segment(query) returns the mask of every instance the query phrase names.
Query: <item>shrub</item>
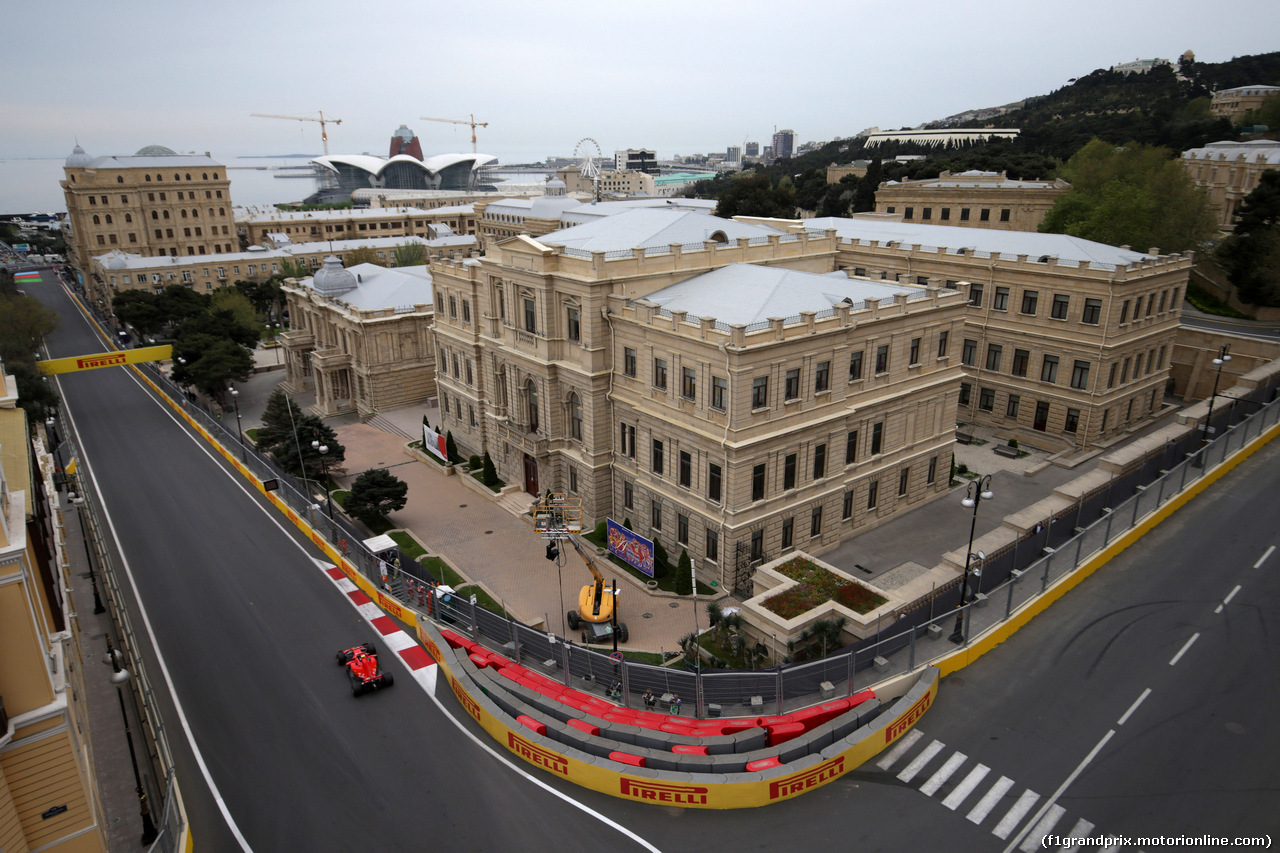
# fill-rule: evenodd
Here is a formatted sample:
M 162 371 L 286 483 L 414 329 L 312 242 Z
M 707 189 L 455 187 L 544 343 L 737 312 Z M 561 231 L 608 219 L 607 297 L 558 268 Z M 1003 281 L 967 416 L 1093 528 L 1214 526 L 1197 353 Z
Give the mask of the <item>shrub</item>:
M 1019 446 L 1019 441 L 1015 438 L 1010 438 L 1008 441 L 1008 446 L 1017 449 Z
M 502 486 L 502 482 L 498 476 L 493 462 L 488 451 L 484 451 L 482 467 L 483 471 L 482 476 L 482 482 L 487 486 L 491 488 Z
M 468 459 L 468 465 L 471 470 L 479 470 L 481 467 L 481 457 L 477 454 L 471 454 Z

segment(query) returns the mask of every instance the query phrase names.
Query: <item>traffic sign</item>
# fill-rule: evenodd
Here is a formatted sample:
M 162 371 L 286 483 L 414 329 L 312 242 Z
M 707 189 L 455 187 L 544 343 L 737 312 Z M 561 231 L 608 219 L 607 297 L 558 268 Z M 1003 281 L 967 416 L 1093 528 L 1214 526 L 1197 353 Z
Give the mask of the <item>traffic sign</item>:
M 620 651 L 614 651 L 610 656 L 612 660 L 616 663 L 622 663 L 624 659 L 624 654 Z

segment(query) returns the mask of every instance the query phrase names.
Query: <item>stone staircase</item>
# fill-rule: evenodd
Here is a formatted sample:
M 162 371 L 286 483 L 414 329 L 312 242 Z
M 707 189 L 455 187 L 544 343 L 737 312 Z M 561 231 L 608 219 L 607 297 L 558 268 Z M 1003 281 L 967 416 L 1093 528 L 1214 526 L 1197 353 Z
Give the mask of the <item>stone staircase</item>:
M 415 439 L 415 437 L 385 417 L 379 414 L 375 414 L 366 421 L 370 425 L 386 433 L 401 436 L 409 440 Z
M 532 526 L 532 516 L 528 513 L 537 498 L 522 490 L 515 490 L 502 495 L 497 500 L 498 505 L 514 515 L 523 519 Z

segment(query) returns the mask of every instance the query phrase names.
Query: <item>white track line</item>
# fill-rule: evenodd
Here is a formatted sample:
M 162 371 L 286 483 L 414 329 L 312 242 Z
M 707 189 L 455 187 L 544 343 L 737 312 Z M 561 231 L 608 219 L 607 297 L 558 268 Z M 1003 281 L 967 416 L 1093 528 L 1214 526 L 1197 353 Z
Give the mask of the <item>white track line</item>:
M 1115 729 L 1110 729 L 1044 804 L 1036 815 L 1032 819 L 1032 823 L 1036 822 L 1045 812 L 1055 806 L 1057 801 L 1065 791 L 1085 769 L 1115 734 Z M 1024 829 L 1006 848 L 1002 853 L 1010 853 L 1028 830 Z
M 949 809 L 956 810 L 989 772 L 989 767 L 979 764 L 971 770 L 955 789 L 943 800 L 942 804 Z
M 1008 777 L 1002 776 L 966 816 L 969 821 L 979 825 L 988 815 L 999 801 L 1015 783 Z
M 920 789 L 926 795 L 932 797 L 966 760 L 967 756 L 957 751 L 938 769 Z
M 942 750 L 944 745 L 939 740 L 934 740 L 896 777 L 903 782 L 908 784 L 918 773 L 936 754 Z
M 923 737 L 923 732 L 918 729 L 913 729 L 901 738 L 897 744 L 884 756 L 876 762 L 876 766 L 886 771 L 917 742 Z
M 1197 639 L 1201 634 L 1197 632 L 1191 636 L 1180 650 L 1169 662 L 1170 666 L 1176 665 L 1183 656 Z
M 1061 805 L 1054 804 L 1045 814 L 1027 836 L 1019 849 L 1025 853 L 1029 853 L 1042 848 L 1041 841 L 1057 823 L 1065 813 L 1065 809 Z
M 1265 560 L 1267 560 L 1276 549 L 1276 546 L 1272 545 L 1267 550 L 1252 567 L 1256 569 L 1260 567 Z
M 212 778 L 192 733 L 135 582 L 109 511 L 103 502 L 102 508 L 112 532 L 152 645 L 188 741 L 205 780 L 225 820 L 243 850 L 252 851 L 238 828 Z M 478 738 L 445 708 L 434 692 L 434 679 L 418 680 L 442 714 L 477 745 L 511 770 L 538 787 L 621 833 L 646 849 L 659 853 L 659 849 L 627 828 L 538 779 L 514 764 Z M 202 438 L 191 432 L 187 424 L 172 413 L 163 399 L 158 399 L 152 389 L 131 372 L 130 376 L 159 408 L 182 429 L 198 448 L 217 463 L 217 467 L 250 498 L 252 503 L 286 535 L 291 542 L 310 559 L 314 559 L 303 544 L 290 534 L 270 510 L 256 499 L 244 484 L 238 471 L 225 465 L 225 461 L 206 447 Z M 77 446 L 97 492 L 101 492 L 68 407 L 66 407 L 68 420 L 77 436 Z M 434 672 L 435 666 L 425 668 Z
M 1142 703 L 1152 692 L 1150 688 L 1146 688 L 1143 692 L 1132 704 L 1117 722 L 1117 726 L 1122 726 L 1130 717 Z
M 993 834 L 1002 840 L 1006 839 L 1021 820 L 1040 798 L 1040 795 L 1029 789 L 1026 789 L 993 830 Z M 1006 849 L 1006 853 L 1014 847 L 1020 840 L 1020 836 Z

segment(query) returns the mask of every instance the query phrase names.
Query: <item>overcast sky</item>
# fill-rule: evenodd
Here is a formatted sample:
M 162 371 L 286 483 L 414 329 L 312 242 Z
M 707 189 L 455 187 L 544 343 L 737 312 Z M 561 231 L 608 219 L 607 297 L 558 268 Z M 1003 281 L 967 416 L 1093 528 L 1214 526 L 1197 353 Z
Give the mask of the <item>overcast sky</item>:
M 775 127 L 795 129 L 798 142 L 852 135 L 869 126 L 896 128 L 1050 92 L 1074 77 L 1137 58 L 1175 58 L 1190 48 L 1202 62 L 1280 50 L 1280 1 L 1263 0 L 918 0 L 908 3 L 858 0 L 579 2 L 281 0 L 223 0 L 211 3 L 79 0 L 4 3 L 6 29 L 0 116 L 0 158 L 65 156 L 77 140 L 91 155 L 130 154 L 148 143 L 215 155 L 320 153 L 319 125 L 249 117 L 251 113 L 333 116 L 343 123 L 329 128 L 330 152 L 386 154 L 390 134 L 403 122 L 418 132 L 425 154 L 470 150 L 469 128 L 419 120 L 420 115 L 462 119 L 471 113 L 490 126 L 478 129 L 480 151 L 513 163 L 571 153 L 582 137 L 594 137 L 606 154 L 625 147 L 655 148 L 660 157 L 722 150 L 750 139 L 768 145 Z

